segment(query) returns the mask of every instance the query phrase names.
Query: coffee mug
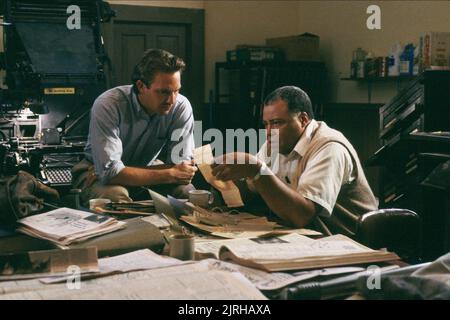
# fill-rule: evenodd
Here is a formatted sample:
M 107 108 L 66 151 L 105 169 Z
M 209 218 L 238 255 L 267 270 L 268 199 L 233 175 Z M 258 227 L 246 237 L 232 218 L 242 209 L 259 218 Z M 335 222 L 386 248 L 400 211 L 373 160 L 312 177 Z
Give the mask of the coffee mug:
M 206 208 L 213 203 L 213 194 L 210 192 L 206 190 L 190 190 L 189 193 L 189 201 L 193 204 L 201 207 Z
M 111 203 L 111 200 L 109 199 L 99 198 L 95 198 L 97 199 L 93 199 L 89 200 L 89 209 L 95 211 L 96 206 L 97 207 L 101 207 L 105 205 L 106 204 Z
M 182 260 L 194 260 L 194 236 L 186 234 L 174 234 L 169 237 L 169 247 L 170 245 L 169 255 L 174 258 Z

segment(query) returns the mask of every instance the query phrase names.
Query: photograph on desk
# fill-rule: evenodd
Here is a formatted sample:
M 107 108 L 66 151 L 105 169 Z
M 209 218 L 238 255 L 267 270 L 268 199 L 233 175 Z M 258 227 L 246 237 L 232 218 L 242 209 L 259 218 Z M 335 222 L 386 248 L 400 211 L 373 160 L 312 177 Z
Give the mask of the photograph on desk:
M 211 307 L 212 300 L 265 300 L 247 305 L 246 314 L 278 313 L 273 300 L 450 300 L 450 1 L 260 0 L 186 1 L 120 0 L 0 0 L 0 299 L 63 300 L 175 300 L 177 307 L 167 309 L 171 316 L 213 316 L 223 309 Z M 199 310 L 183 300 L 206 302 Z M 231 306 L 226 316 L 238 315 Z

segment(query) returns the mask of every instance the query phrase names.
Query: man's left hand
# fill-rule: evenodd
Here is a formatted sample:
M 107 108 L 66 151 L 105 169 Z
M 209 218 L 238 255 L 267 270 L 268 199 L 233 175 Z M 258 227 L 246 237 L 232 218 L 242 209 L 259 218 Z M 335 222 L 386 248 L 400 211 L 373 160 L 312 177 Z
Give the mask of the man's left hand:
M 247 153 L 242 153 L 237 152 L 226 154 L 215 159 L 216 166 L 213 168 L 212 173 L 217 179 L 225 181 L 232 180 L 238 180 L 244 178 L 251 178 L 255 176 L 259 171 L 261 167 L 262 163 L 254 156 Z

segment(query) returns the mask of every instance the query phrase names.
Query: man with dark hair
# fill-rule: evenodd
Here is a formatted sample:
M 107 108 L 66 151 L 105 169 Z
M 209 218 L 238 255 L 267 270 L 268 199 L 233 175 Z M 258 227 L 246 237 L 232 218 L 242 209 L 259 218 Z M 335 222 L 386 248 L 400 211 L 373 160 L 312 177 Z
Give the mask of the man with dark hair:
M 192 108 L 187 98 L 179 94 L 181 87 L 181 74 L 185 67 L 183 60 L 164 50 L 152 49 L 146 51 L 134 69 L 132 76 L 132 85 L 120 86 L 109 90 L 100 95 L 95 101 L 92 108 L 88 141 L 85 151 L 86 159 L 73 168 L 73 187 L 82 189 L 81 199 L 84 204 L 91 198 L 107 198 L 117 202 L 127 202 L 132 200 L 131 191 L 138 190 L 132 187 L 160 185 L 189 185 L 197 169 L 192 163 L 192 153 L 194 148 L 193 133 L 194 122 Z M 159 160 L 165 153 L 164 165 L 155 165 L 163 163 Z
M 365 177 L 364 172 L 356 152 L 348 140 L 338 131 L 330 128 L 323 122 L 314 120 L 311 102 L 307 94 L 297 87 L 287 86 L 276 89 L 266 97 L 263 112 L 263 121 L 266 129 L 267 140 L 256 156 L 241 153 L 229 154 L 218 160 L 226 162 L 217 166 L 212 170 L 216 178 L 223 180 L 235 180 L 246 178 L 249 189 L 257 192 L 271 211 L 288 224 L 299 227 L 309 225 L 317 215 L 330 220 L 337 220 L 360 215 L 377 209 L 377 202 Z M 245 164 L 234 164 L 238 161 Z

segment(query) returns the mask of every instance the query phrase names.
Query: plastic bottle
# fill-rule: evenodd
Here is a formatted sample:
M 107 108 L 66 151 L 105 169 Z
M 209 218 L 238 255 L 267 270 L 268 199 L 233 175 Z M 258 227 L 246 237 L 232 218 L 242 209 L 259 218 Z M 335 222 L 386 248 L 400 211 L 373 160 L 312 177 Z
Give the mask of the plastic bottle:
M 413 73 L 414 57 L 414 47 L 412 43 L 406 45 L 401 55 L 400 56 L 400 75 L 412 75 Z
M 402 47 L 400 43 L 396 43 L 392 48 L 389 57 L 388 77 L 389 76 L 398 76 L 399 74 L 400 56 L 402 52 Z
M 406 45 L 403 51 L 400 56 L 400 58 L 399 71 L 400 75 L 408 75 L 409 73 L 410 60 L 409 59 L 407 50 L 407 46 Z
M 414 75 L 418 75 L 420 71 L 420 49 L 418 45 L 416 48 L 415 46 L 414 53 L 413 71 L 412 74 Z
M 357 48 L 356 52 L 355 50 L 356 64 L 356 77 L 359 78 L 364 78 L 365 76 L 365 61 L 367 54 L 367 52 L 361 48 Z

